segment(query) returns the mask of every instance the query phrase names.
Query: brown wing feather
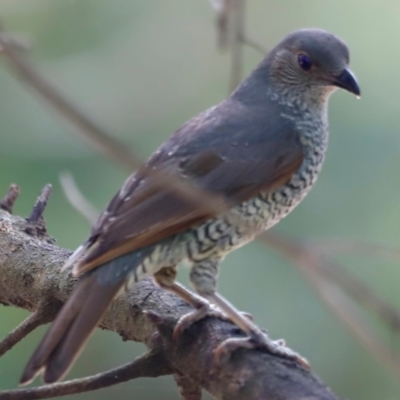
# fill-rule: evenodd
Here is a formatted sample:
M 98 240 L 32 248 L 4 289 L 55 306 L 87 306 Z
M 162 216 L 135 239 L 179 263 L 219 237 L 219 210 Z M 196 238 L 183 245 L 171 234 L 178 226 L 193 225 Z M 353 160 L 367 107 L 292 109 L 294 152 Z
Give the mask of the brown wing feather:
M 146 166 L 161 169 L 169 174 L 177 174 L 196 186 L 220 195 L 231 204 L 238 204 L 263 191 L 269 192 L 289 181 L 293 174 L 300 166 L 303 160 L 303 154 L 296 131 L 291 126 L 283 124 L 276 109 L 272 115 L 265 115 L 257 122 L 258 113 L 253 117 L 257 121 L 250 126 L 251 110 L 240 105 L 234 114 L 226 116 L 222 121 L 214 116 L 215 112 L 206 112 L 183 126 L 149 161 Z M 75 268 L 75 273 L 79 274 L 96 267 L 118 256 L 155 243 L 170 236 L 188 229 L 210 218 L 214 214 L 206 213 L 166 187 L 161 188 L 155 184 L 150 176 L 146 176 L 145 168 L 130 177 L 115 197 L 92 230 L 92 234 L 87 244 L 89 250 L 86 255 Z M 218 113 L 224 115 L 223 102 Z M 235 110 L 231 103 L 229 111 Z

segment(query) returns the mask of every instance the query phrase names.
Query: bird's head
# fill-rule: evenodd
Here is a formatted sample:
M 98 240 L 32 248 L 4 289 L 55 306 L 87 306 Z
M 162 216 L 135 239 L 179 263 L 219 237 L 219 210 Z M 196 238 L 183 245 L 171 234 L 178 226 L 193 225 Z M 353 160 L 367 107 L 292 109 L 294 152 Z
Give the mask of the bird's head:
M 335 36 L 325 31 L 317 29 L 303 29 L 294 32 L 285 37 L 271 52 L 267 58 L 270 68 L 270 76 L 273 82 L 282 87 L 290 90 L 291 88 L 312 93 L 319 93 L 327 96 L 337 88 L 342 88 L 360 97 L 360 89 L 355 77 L 349 68 L 349 52 L 345 43 Z

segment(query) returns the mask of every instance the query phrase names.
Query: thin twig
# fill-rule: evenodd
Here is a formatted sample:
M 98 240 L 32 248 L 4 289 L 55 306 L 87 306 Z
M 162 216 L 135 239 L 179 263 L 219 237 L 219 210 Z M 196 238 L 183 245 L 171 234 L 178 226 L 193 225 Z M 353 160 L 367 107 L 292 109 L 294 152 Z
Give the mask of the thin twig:
M 268 50 L 263 46 L 259 43 L 253 39 L 242 33 L 242 34 L 239 38 L 243 44 L 244 44 L 252 48 L 257 51 L 262 55 L 265 56 L 268 52 Z
M 94 124 L 90 119 L 77 109 L 69 102 L 38 73 L 34 67 L 25 57 L 10 46 L 0 34 L 0 45 L 2 48 L 2 52 L 9 62 L 12 71 L 30 87 L 34 88 L 48 103 L 56 108 L 58 112 L 77 127 L 79 132 L 83 138 L 88 139 L 90 144 L 96 149 L 105 155 L 117 162 L 132 169 L 144 168 L 147 175 L 151 176 L 154 185 L 166 189 L 171 190 L 208 213 L 223 213 L 229 210 L 230 207 L 221 196 L 215 195 L 205 190 L 200 189 L 190 184 L 190 182 L 182 179 L 176 175 L 170 175 L 160 170 L 147 168 L 143 167 L 143 163 L 132 153 L 127 151 L 125 146 L 114 140 L 106 133 Z
M 233 0 L 233 5 L 230 17 L 230 22 L 228 32 L 229 42 L 231 54 L 231 67 L 229 89 L 231 93 L 238 85 L 242 79 L 243 67 L 243 45 L 241 38 L 244 38 L 245 16 L 245 0 Z
M 357 320 L 361 320 L 354 308 L 346 315 L 347 309 L 342 309 L 343 296 L 335 298 L 333 288 L 340 288 L 347 291 L 349 295 L 356 299 L 362 304 L 368 306 L 381 316 L 389 326 L 398 327 L 399 319 L 399 312 L 379 298 L 357 280 L 344 272 L 338 265 L 326 259 L 322 259 L 319 252 L 305 245 L 285 237 L 270 232 L 261 236 L 265 243 L 295 264 L 305 276 L 321 299 L 333 312 L 339 320 L 357 339 L 365 348 L 369 352 L 400 380 L 400 361 L 393 356 L 393 351 L 379 341 L 373 333 L 372 328 L 360 323 L 359 329 L 350 322 L 356 320 L 355 314 L 357 314 Z M 327 288 L 331 288 L 330 293 Z
M 15 345 L 23 339 L 30 333 L 38 327 L 49 322 L 55 317 L 56 311 L 54 307 L 42 307 L 34 312 L 29 316 L 17 327 L 8 334 L 5 338 L 0 341 L 0 357 L 3 355 Z
M 12 210 L 15 202 L 20 192 L 20 189 L 18 185 L 14 184 L 12 184 L 9 189 L 7 193 L 4 197 L 0 202 L 0 208 L 12 214 Z
M 329 279 L 331 280 L 361 305 L 375 314 L 386 324 L 395 331 L 400 332 L 400 311 L 375 294 L 372 290 L 359 279 L 354 277 L 348 272 L 338 263 L 332 259 L 332 256 L 342 253 L 359 254 L 357 255 L 386 257 L 398 262 L 400 258 L 400 249 L 387 246 L 376 243 L 364 242 L 355 240 L 343 239 L 328 239 L 326 240 L 316 240 L 308 241 L 307 246 L 308 251 L 313 253 L 315 257 L 319 258 L 321 267 Z
M 27 389 L 19 389 L 0 392 L 0 400 L 34 400 L 62 396 L 96 390 L 141 377 L 157 377 L 172 374 L 172 369 L 167 363 L 162 353 L 153 351 L 145 354 L 137 358 L 132 362 L 117 368 L 85 378 L 47 385 L 35 388 Z
M 398 379 L 400 379 L 400 360 L 399 356 L 393 353 L 393 350 L 389 349 L 373 332 L 370 326 L 368 326 L 360 316 L 358 311 L 354 306 L 338 287 L 332 285 L 317 277 L 321 281 L 319 282 L 321 294 L 324 296 L 324 301 L 349 332 L 356 337 L 358 342 L 379 362 Z
M 355 239 L 343 238 L 325 238 L 323 239 L 314 239 L 308 242 L 312 247 L 316 247 L 320 251 L 326 254 L 333 255 L 347 254 L 365 257 L 369 257 L 384 258 L 398 263 L 400 260 L 400 248 L 394 247 L 379 243 Z
M 132 169 L 138 167 L 128 149 L 101 130 L 98 126 L 82 113 L 70 102 L 59 93 L 47 80 L 42 77 L 36 69 L 18 50 L 14 48 L 13 44 L 6 40 L 8 34 L 0 25 L 0 45 L 1 51 L 8 61 L 13 72 L 33 89 L 53 107 L 70 122 L 79 128 L 79 132 L 86 132 L 82 137 L 101 153 L 112 159 L 116 162 Z
M 320 264 L 328 277 L 331 280 L 343 290 L 351 297 L 366 308 L 373 312 L 386 324 L 395 331 L 400 332 L 400 311 L 395 308 L 378 296 L 368 287 L 357 278 L 356 278 L 343 269 L 339 264 L 325 257 L 321 259 Z
M 236 0 L 209 0 L 209 1 L 216 13 L 217 17 L 217 22 L 216 26 L 217 34 L 217 40 L 218 46 L 222 51 L 227 47 L 228 43 L 229 17 L 235 5 L 234 2 Z M 242 43 L 254 49 L 260 53 L 264 56 L 267 54 L 267 49 L 253 39 L 244 34 L 243 30 L 239 35 L 238 38 Z
M 43 213 L 45 209 L 52 190 L 52 186 L 51 184 L 47 184 L 42 190 L 34 206 L 30 215 L 27 219 L 28 222 L 35 223 L 39 222 L 43 217 Z
M 233 0 L 208 0 L 215 11 L 216 15 L 216 25 L 217 41 L 217 45 L 218 49 L 222 51 L 226 49 L 228 45 L 229 16 L 231 11 L 233 7 Z
M 7 43 L 14 48 L 19 50 L 23 50 L 23 51 L 31 49 L 33 46 L 32 40 L 26 36 L 22 35 L 12 34 L 4 32 L 3 32 L 1 33 L 0 33 L 2 41 Z M 0 44 L 0 52 L 4 51 L 3 50 L 2 46 Z
M 300 257 L 296 260 L 302 260 L 305 256 L 310 261 L 309 268 L 317 268 L 328 279 L 338 286 L 350 296 L 365 308 L 368 309 L 378 316 L 385 324 L 395 331 L 400 332 L 400 311 L 375 294 L 371 289 L 344 269 L 341 265 L 332 259 L 325 256 L 324 247 L 320 250 L 313 240 L 306 244 L 299 243 L 287 237 L 282 237 L 270 232 L 262 236 L 264 243 L 279 251 L 284 255 L 289 255 L 297 266 L 295 255 L 297 251 Z M 379 246 L 376 248 L 382 250 Z M 394 252 L 396 250 L 390 249 Z
M 152 176 L 152 182 L 155 186 L 172 191 L 198 207 L 206 213 L 215 214 L 222 214 L 230 210 L 231 205 L 227 203 L 223 197 L 192 185 L 188 180 L 184 180 L 176 175 L 170 175 L 161 170 L 143 167 L 142 162 L 132 152 L 127 152 L 124 146 L 112 138 L 105 132 L 98 127 L 86 116 L 81 112 L 71 103 L 64 99 L 64 97 L 44 79 L 27 59 L 4 40 L 4 36 L 0 35 L 0 45 L 2 48 L 2 52 L 9 62 L 13 72 L 46 100 L 49 104 L 54 106 L 58 112 L 77 127 L 79 132 L 83 138 L 90 139 L 89 142 L 98 150 L 103 154 L 120 163 L 133 169 L 144 168 L 147 175 Z M 241 10 L 240 6 L 244 6 L 243 0 L 237 0 L 239 7 L 239 17 L 244 17 L 244 13 Z M 238 28 L 237 35 L 242 35 L 243 31 L 238 23 Z M 241 20 L 241 25 L 245 22 Z
M 91 224 L 94 224 L 98 217 L 99 213 L 96 209 L 85 197 L 81 192 L 78 187 L 72 175 L 68 172 L 64 172 L 59 175 L 60 182 L 65 195 L 70 204 Z

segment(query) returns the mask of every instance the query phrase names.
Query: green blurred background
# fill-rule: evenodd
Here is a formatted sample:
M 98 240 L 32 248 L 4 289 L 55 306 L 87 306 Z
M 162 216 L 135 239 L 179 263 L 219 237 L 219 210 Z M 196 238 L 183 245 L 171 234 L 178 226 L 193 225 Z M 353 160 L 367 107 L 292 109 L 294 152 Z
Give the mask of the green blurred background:
M 214 27 L 215 14 L 206 0 L 135 1 L 120 0 L 0 0 L 0 16 L 9 31 L 29 36 L 34 43 L 32 57 L 43 73 L 78 105 L 116 138 L 134 149 L 145 158 L 184 121 L 224 98 L 228 90 L 230 56 L 217 52 Z M 275 228 L 279 232 L 301 238 L 358 238 L 396 246 L 400 238 L 400 109 L 398 101 L 400 60 L 400 2 L 392 0 L 376 2 L 302 0 L 248 0 L 247 29 L 249 35 L 269 49 L 287 33 L 300 27 L 321 27 L 344 38 L 351 50 L 351 65 L 359 80 L 363 95 L 361 102 L 343 91 L 334 95 L 330 105 L 330 145 L 327 160 L 317 186 L 293 214 Z M 227 257 L 223 265 L 219 287 L 221 292 L 241 309 L 251 312 L 257 323 L 268 328 L 273 337 L 285 337 L 290 345 L 308 358 L 316 371 L 342 398 L 370 400 L 400 400 L 400 384 L 370 356 L 330 313 L 310 289 L 296 269 L 259 243 L 253 243 Z M 49 232 L 62 247 L 75 248 L 88 235 L 89 225 L 68 203 L 59 185 L 59 173 L 70 170 L 87 197 L 101 210 L 129 173 L 97 154 L 77 136 L 72 128 L 11 76 L 4 63 L 0 61 L 0 193 L 5 193 L 10 183 L 18 183 L 22 192 L 14 212 L 26 216 L 43 185 L 52 182 L 54 189 L 46 214 Z M 116 334 L 96 331 L 69 377 L 80 377 L 118 366 L 144 351 L 144 345 L 123 343 Z M 400 264 L 360 256 L 341 259 L 350 270 L 393 305 L 400 307 Z M 75 399 L 178 399 L 177 390 L 171 378 L 141 379 L 100 391 L 68 397 Z M 0 359 L 0 389 L 15 388 L 23 366 L 42 333 L 41 328 Z M 3 307 L 0 311 L 0 336 L 4 336 L 28 314 L 24 311 Z M 371 319 L 393 351 L 400 350 L 400 339 Z M 250 48 L 245 48 L 246 74 L 260 61 L 260 54 Z M 182 270 L 179 279 L 187 283 L 187 271 Z

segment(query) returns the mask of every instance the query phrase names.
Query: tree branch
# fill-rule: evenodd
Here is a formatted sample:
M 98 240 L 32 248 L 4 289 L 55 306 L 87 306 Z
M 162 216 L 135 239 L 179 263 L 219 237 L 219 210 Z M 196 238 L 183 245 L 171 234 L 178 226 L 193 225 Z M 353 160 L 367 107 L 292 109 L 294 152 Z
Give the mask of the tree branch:
M 141 164 L 131 153 L 127 152 L 123 146 L 114 140 L 100 129 L 70 103 L 65 100 L 36 70 L 17 50 L 18 45 L 11 40 L 9 40 L 9 36 L 3 32 L 0 35 L 0 50 L 7 58 L 14 72 L 47 100 L 52 105 L 79 128 L 82 136 L 90 138 L 89 142 L 106 155 L 125 165 L 136 168 Z M 22 262 L 20 271 L 19 269 L 9 274 L 12 281 L 11 286 L 17 289 L 18 285 L 16 280 L 21 279 L 29 286 L 33 280 L 35 286 L 39 280 L 44 289 L 48 289 L 45 295 L 33 290 L 33 298 L 28 292 L 23 295 L 16 290 L 12 295 L 12 290 L 3 295 L 9 298 L 4 304 L 10 304 L 35 311 L 37 311 L 41 300 L 51 298 L 58 287 L 65 285 L 64 290 L 56 294 L 64 298 L 58 300 L 62 302 L 66 299 L 73 283 L 70 277 L 66 281 L 55 279 L 48 283 L 42 275 L 47 272 L 40 269 L 32 273 L 24 271 L 22 267 L 30 265 L 28 269 L 35 268 L 36 264 L 32 265 L 28 263 L 29 259 L 26 256 L 23 261 L 17 259 L 16 261 Z M 192 187 L 185 182 L 182 182 L 174 177 L 168 178 L 168 185 L 182 195 L 195 203 L 213 211 L 222 212 L 226 211 L 227 207 L 221 200 L 209 194 Z M 27 233 L 32 236 L 36 236 L 40 233 L 43 237 L 41 242 L 46 246 L 52 244 L 52 240 L 45 236 L 45 229 L 43 233 L 36 229 L 32 229 L 32 225 L 44 225 L 41 220 L 43 209 L 39 208 L 30 217 L 30 223 L 13 221 L 17 226 L 19 225 L 23 226 L 22 233 Z M 144 334 L 141 329 L 137 328 L 137 322 L 133 322 L 134 331 L 125 332 L 126 326 L 122 324 L 123 329 L 118 330 L 113 325 L 107 328 L 117 331 L 123 337 L 127 339 L 138 340 L 145 342 L 151 341 L 151 336 Z M 234 40 L 237 46 L 241 42 L 251 45 L 260 51 L 264 50 L 257 44 L 251 44 L 244 34 L 243 23 L 243 18 L 244 14 L 242 11 L 241 17 L 236 20 L 236 37 Z M 0 203 L 0 208 L 10 212 L 18 193 L 16 187 L 9 191 L 10 197 L 6 196 Z M 28 332 L 29 328 L 24 327 L 24 322 L 17 330 L 17 334 L 7 339 L 12 345 L 16 343 L 22 332 Z M 155 177 L 155 181 L 161 186 L 165 186 L 165 176 L 157 171 L 148 171 Z M 184 381 L 194 382 L 194 387 L 200 384 L 201 380 L 193 379 L 191 375 L 192 371 L 187 374 L 185 369 Z M 54 266 L 57 271 L 60 264 L 60 259 L 53 260 L 51 257 L 43 266 Z M 65 260 L 68 251 L 55 247 L 48 252 L 64 252 L 62 259 Z M 0 278 L 0 290 L 11 283 L 5 278 Z M 233 60 L 239 60 L 238 56 L 240 52 L 234 53 L 232 53 Z M 9 226 L 0 219 L 0 230 L 2 231 L 4 226 Z M 143 318 L 143 309 L 139 307 L 138 318 Z M 144 335 L 136 337 L 136 329 Z M 188 389 L 191 385 L 184 383 L 182 387 Z M 232 67 L 237 68 L 240 64 L 233 62 Z M 2 251 L 7 251 L 8 247 L 0 251 L 0 258 L 3 256 Z M 316 287 L 321 287 L 320 282 L 314 281 Z M 34 323 L 28 321 L 27 326 L 33 327 Z M 170 345 L 170 339 L 161 335 Z M 171 302 L 169 306 L 176 307 L 176 303 Z M 56 285 L 54 291 L 50 285 L 54 284 Z M 296 260 L 292 258 L 296 265 L 300 264 Z M 243 6 L 243 0 L 234 0 L 240 2 Z M 0 293 L 0 301 L 3 301 L 3 297 Z M 393 325 L 397 324 L 397 320 L 393 320 Z M 159 328 L 165 326 L 162 324 L 158 324 Z M 232 336 L 236 332 L 232 332 L 228 335 Z M 11 253 L 16 249 L 11 247 Z M 337 304 L 343 304 L 339 299 Z M 168 306 L 163 311 L 168 312 Z M 369 293 L 363 292 L 370 298 Z M 37 297 L 33 304 L 31 301 Z M 40 245 L 36 250 L 41 250 Z M 149 296 L 153 294 L 153 288 Z M 150 311 L 156 311 L 150 307 Z M 259 379 L 263 379 L 262 373 Z M 377 311 L 381 311 L 378 306 Z M 346 319 L 342 315 L 341 319 Z M 242 399 L 252 397 L 242 397 Z M 234 395 L 229 392 L 230 396 Z M 8 348 L 6 344 L 4 348 Z
M 7 193 L 4 197 L 0 202 L 0 209 L 7 211 L 12 214 L 12 209 L 17 198 L 20 192 L 20 190 L 18 186 L 14 184 L 12 184 L 9 189 Z
M 11 36 L 5 32 L 0 23 L 0 51 L 5 57 L 9 64 L 12 71 L 31 88 L 70 122 L 78 127 L 79 133 L 86 132 L 82 137 L 101 153 L 115 161 L 118 164 L 126 166 L 132 169 L 136 168 L 136 164 L 130 151 L 127 150 L 125 146 L 115 140 L 100 129 L 97 125 L 81 112 L 45 79 L 41 75 L 31 63 L 20 53 L 19 48 L 15 46 L 15 42 L 8 40 Z
M 3 355 L 9 350 L 16 344 L 24 338 L 30 333 L 38 327 L 49 322 L 53 320 L 56 314 L 56 307 L 40 307 L 28 317 L 17 327 L 6 336 L 0 343 L 0 357 Z
M 125 146 L 114 139 L 99 127 L 87 116 L 82 113 L 73 103 L 66 100 L 63 95 L 50 84 L 39 72 L 31 62 L 5 39 L 9 36 L 2 28 L 0 22 L 0 51 L 8 62 L 11 72 L 24 82 L 39 95 L 62 116 L 76 127 L 79 135 L 95 149 L 102 154 L 132 170 L 145 167 L 140 159 L 133 152 L 127 151 Z M 224 213 L 230 209 L 230 205 L 220 196 L 192 185 L 188 180 L 184 180 L 177 175 L 168 174 L 161 170 L 150 168 L 146 168 L 146 174 L 152 177 L 153 184 L 158 187 L 173 191 L 183 198 L 208 212 Z
M 72 206 L 92 225 L 95 223 L 99 215 L 99 213 L 96 209 L 83 195 L 79 189 L 72 175 L 68 172 L 62 172 L 59 177 L 62 188 L 67 199 Z
M 282 256 L 294 263 L 305 276 L 320 298 L 345 327 L 370 354 L 398 379 L 400 379 L 400 358 L 386 345 L 378 338 L 373 329 L 365 323 L 345 293 L 372 311 L 386 323 L 391 328 L 398 331 L 400 322 L 400 312 L 382 300 L 360 281 L 344 271 L 339 264 L 326 257 L 322 257 L 320 249 L 316 246 L 297 242 L 286 237 L 269 232 L 262 236 L 262 240 L 274 250 L 279 252 Z
M 243 67 L 243 47 L 242 38 L 244 37 L 245 19 L 245 0 L 232 0 L 230 21 L 228 31 L 228 37 L 231 55 L 231 65 L 229 89 L 231 93 L 238 85 L 242 79 Z
M 149 278 L 138 284 L 131 290 L 114 301 L 101 322 L 100 327 L 117 332 L 124 340 L 134 340 L 161 349 L 167 363 L 173 371 L 179 373 L 199 387 L 208 391 L 217 399 L 243 400 L 282 399 L 304 400 L 308 398 L 315 398 L 321 400 L 338 400 L 311 372 L 304 370 L 292 362 L 261 351 L 238 350 L 229 360 L 221 365 L 216 364 L 214 360 L 214 350 L 221 342 L 229 337 L 239 337 L 243 334 L 232 324 L 213 318 L 208 318 L 196 324 L 177 340 L 172 339 L 172 333 L 176 323 L 180 317 L 189 311 L 190 307 L 178 298 L 154 285 Z M 18 307 L 34 312 L 44 304 L 52 304 L 55 300 L 61 303 L 65 302 L 72 290 L 75 282 L 69 271 L 61 271 L 62 266 L 70 254 L 68 250 L 55 246 L 52 240 L 45 235 L 39 237 L 26 233 L 27 221 L 0 210 L 0 303 Z M 147 317 L 146 312 L 157 315 L 156 319 Z M 3 399 L 8 392 L 0 392 L 0 399 Z M 52 392 L 53 397 L 60 392 Z
M 43 188 L 43 189 L 34 206 L 30 215 L 27 219 L 28 222 L 33 223 L 37 223 L 42 220 L 44 211 L 51 193 L 52 187 L 52 185 L 48 184 Z
M 10 390 L 0 392 L 0 400 L 34 400 L 50 398 L 56 396 L 62 396 L 96 390 L 100 389 L 141 377 L 157 377 L 165 375 L 170 375 L 172 371 L 161 352 L 149 352 L 137 358 L 132 362 L 99 374 L 84 378 L 42 386 L 35 388 Z

